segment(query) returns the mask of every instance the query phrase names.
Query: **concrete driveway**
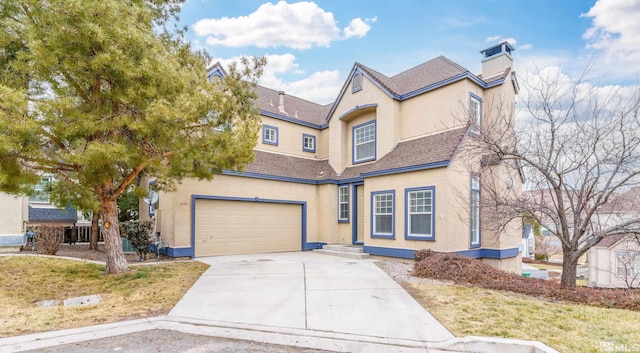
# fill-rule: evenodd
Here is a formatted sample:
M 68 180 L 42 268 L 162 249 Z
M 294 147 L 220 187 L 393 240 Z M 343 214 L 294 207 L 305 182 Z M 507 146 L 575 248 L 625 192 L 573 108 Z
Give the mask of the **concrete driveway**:
M 271 330 L 289 329 L 364 336 L 388 339 L 397 339 L 428 342 L 440 342 L 454 337 L 392 279 L 374 264 L 375 260 L 353 260 L 310 252 L 283 253 L 227 256 L 196 259 L 211 266 L 191 288 L 170 313 L 168 317 L 204 320 L 226 324 L 250 325 Z

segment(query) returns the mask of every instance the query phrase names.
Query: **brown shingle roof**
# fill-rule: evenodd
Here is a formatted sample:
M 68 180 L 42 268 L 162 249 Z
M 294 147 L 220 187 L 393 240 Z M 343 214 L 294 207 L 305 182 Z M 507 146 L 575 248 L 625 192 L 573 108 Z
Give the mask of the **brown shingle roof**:
M 606 237 L 601 240 L 595 247 L 604 248 L 608 248 L 615 244 L 623 238 L 629 234 L 615 234 Z
M 255 151 L 255 161 L 247 167 L 246 172 L 274 176 L 318 181 L 328 179 L 348 179 L 361 177 L 362 173 L 372 173 L 396 170 L 402 168 L 417 167 L 434 163 L 449 161 L 453 156 L 458 146 L 466 132 L 466 128 L 460 128 L 404 142 L 399 143 L 394 150 L 375 162 L 346 168 L 339 177 L 335 171 L 326 160 L 320 161 L 260 151 Z
M 326 118 L 331 108 L 331 104 L 327 105 L 322 105 L 315 103 L 293 96 L 285 94 L 283 98 L 284 102 L 284 109 L 286 114 L 279 110 L 279 91 L 274 90 L 257 84 L 256 91 L 258 98 L 256 102 L 259 108 L 264 111 L 317 125 L 321 125 L 326 122 Z
M 386 76 L 368 67 L 361 64 L 355 64 L 358 66 L 389 91 L 394 94 L 403 95 L 445 80 L 469 71 L 468 70 L 443 56 L 440 56 L 436 58 L 395 75 L 391 77 Z

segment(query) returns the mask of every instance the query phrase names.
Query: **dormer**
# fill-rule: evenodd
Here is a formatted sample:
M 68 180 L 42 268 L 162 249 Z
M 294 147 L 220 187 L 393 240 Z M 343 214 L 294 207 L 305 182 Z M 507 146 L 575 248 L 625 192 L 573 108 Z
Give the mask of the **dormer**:
M 511 54 L 515 49 L 512 45 L 505 41 L 503 42 L 481 51 L 482 57 L 482 79 L 486 82 L 492 82 L 491 78 L 494 76 L 500 75 L 504 73 L 506 69 L 513 67 L 513 61 Z

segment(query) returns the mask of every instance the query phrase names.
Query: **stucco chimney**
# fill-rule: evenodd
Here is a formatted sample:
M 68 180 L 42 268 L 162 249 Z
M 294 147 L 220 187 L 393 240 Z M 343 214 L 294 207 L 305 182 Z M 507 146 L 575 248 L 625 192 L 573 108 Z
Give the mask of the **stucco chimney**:
M 486 82 L 490 82 L 492 77 L 504 73 L 505 69 L 513 67 L 513 61 L 511 54 L 515 49 L 512 45 L 505 41 L 503 42 L 481 51 L 482 57 L 482 79 Z
M 289 115 L 288 114 L 285 110 L 284 103 L 284 98 L 285 92 L 283 91 L 279 91 L 279 102 L 278 109 L 281 113 L 285 114 Z

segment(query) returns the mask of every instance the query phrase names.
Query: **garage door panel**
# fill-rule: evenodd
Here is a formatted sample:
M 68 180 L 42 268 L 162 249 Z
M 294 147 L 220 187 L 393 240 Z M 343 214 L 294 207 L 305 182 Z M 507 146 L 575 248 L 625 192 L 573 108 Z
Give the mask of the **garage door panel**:
M 207 256 L 229 254 L 238 254 L 268 252 L 291 251 L 301 250 L 302 214 L 302 206 L 297 204 L 288 204 L 216 200 L 203 200 L 196 200 L 195 239 L 195 250 L 196 256 Z

